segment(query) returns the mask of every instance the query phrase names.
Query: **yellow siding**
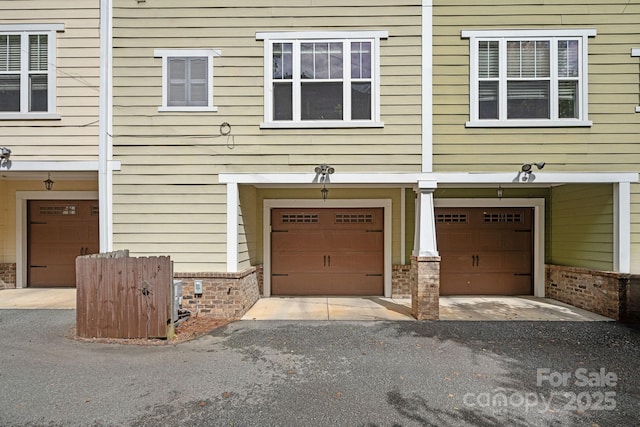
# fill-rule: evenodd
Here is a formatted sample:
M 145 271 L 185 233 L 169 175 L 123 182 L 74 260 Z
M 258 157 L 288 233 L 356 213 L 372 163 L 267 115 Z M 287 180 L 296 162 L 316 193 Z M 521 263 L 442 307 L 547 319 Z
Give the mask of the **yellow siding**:
M 373 0 L 321 1 L 283 0 L 270 3 L 223 1 L 211 8 L 211 2 L 203 0 L 184 2 L 169 0 L 140 3 L 116 0 L 114 4 L 114 155 L 122 164 L 122 170 L 114 175 L 114 243 L 119 248 L 129 248 L 133 254 L 171 253 L 177 271 L 226 271 L 226 187 L 218 184 L 218 173 L 312 172 L 317 163 L 330 163 L 340 172 L 418 172 L 421 164 L 421 100 L 419 91 L 421 79 L 421 2 L 412 1 L 390 6 L 388 1 Z M 381 40 L 381 118 L 385 128 L 337 129 L 259 129 L 263 120 L 264 42 L 256 39 L 256 31 L 387 30 L 390 38 Z M 214 113 L 158 113 L 162 93 L 161 58 L 154 58 L 154 48 L 213 48 L 221 50 L 222 56 L 214 59 L 214 103 L 219 109 Z M 259 261 L 256 249 L 261 250 L 255 222 L 261 222 L 261 215 L 251 203 L 257 203 L 245 187 L 241 194 L 239 260 L 242 268 Z M 219 129 L 223 121 L 231 124 L 231 137 L 221 136 Z M 164 230 L 177 231 L 169 238 L 158 237 Z
M 549 171 L 635 171 L 640 161 L 640 151 L 637 144 L 640 131 L 640 120 L 634 111 L 638 101 L 638 59 L 630 56 L 631 48 L 640 47 L 640 34 L 637 29 L 640 18 L 640 0 L 622 1 L 541 1 L 531 2 L 482 0 L 450 2 L 435 0 L 434 8 L 434 170 L 439 171 L 496 171 L 515 170 L 523 161 L 544 160 Z M 597 30 L 597 36 L 589 39 L 589 117 L 594 126 L 585 128 L 533 128 L 489 129 L 465 128 L 465 123 L 469 118 L 469 40 L 460 38 L 460 30 L 503 29 L 548 29 L 589 28 Z
M 64 23 L 64 32 L 57 32 L 57 113 L 62 116 L 60 120 L 0 121 L 0 145 L 6 145 L 12 149 L 12 160 L 21 161 L 44 160 L 98 160 L 99 78 L 100 73 L 99 54 L 99 0 L 84 0 L 80 2 L 76 0 L 5 0 L 0 2 L 0 24 L 49 23 Z

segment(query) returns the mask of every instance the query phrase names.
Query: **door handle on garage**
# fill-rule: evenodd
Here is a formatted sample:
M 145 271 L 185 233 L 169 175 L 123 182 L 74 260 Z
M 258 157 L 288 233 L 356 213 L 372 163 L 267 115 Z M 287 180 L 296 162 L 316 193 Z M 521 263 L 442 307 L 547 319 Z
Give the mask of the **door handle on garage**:
M 330 268 L 331 264 L 331 257 L 330 255 L 326 258 L 328 258 L 328 265 Z

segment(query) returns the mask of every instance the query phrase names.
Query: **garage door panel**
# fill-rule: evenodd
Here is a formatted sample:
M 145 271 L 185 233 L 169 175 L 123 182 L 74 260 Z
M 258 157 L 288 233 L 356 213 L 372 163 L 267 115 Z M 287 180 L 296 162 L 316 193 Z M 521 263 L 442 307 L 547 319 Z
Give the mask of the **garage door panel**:
M 278 252 L 307 251 L 327 250 L 330 246 L 330 238 L 326 234 L 319 231 L 307 231 L 295 230 L 297 231 L 281 232 L 276 232 L 272 233 L 272 251 Z
M 77 256 L 84 254 L 95 253 L 99 251 L 99 221 L 98 202 L 85 200 L 36 200 L 28 202 L 28 230 L 27 234 L 28 242 L 27 252 L 28 272 L 28 286 L 35 287 L 60 286 L 75 286 L 75 260 Z
M 441 260 L 441 295 L 477 294 L 512 295 L 532 294 L 532 208 L 506 208 L 458 208 L 436 209 L 436 229 Z
M 272 209 L 271 258 L 271 292 L 275 295 L 382 295 L 384 291 L 384 237 L 383 226 L 384 210 L 380 208 L 354 209 L 326 208 L 311 210 L 285 209 Z
M 302 273 L 300 274 L 286 276 L 274 275 L 272 278 L 272 293 L 275 295 L 380 295 L 383 291 L 383 281 L 381 276 L 369 276 L 361 274 L 342 274 L 338 275 L 318 273 Z

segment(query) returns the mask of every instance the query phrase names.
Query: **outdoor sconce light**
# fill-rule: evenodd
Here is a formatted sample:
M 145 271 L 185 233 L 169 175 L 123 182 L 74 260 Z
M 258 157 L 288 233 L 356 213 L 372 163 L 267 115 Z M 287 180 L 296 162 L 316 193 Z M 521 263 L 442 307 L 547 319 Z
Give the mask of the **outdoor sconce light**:
M 545 164 L 545 162 L 534 162 L 532 163 L 526 163 L 522 164 L 519 174 L 521 173 L 525 175 L 522 176 L 522 181 L 524 182 L 529 180 L 529 176 L 532 172 L 532 167 L 535 165 L 538 170 L 540 170 L 544 168 Z
M 45 185 L 46 190 L 51 191 L 49 190 L 53 190 L 52 189 L 54 182 L 55 181 L 51 180 L 50 173 L 48 173 L 48 178 L 44 181 L 43 181 Z
M 1 166 L 6 164 L 9 168 L 10 162 L 11 150 L 8 148 L 4 147 L 0 147 L 0 166 Z
M 533 163 L 527 163 L 523 164 L 521 168 L 521 172 L 527 173 L 531 173 L 532 167 L 533 166 L 535 165 L 539 171 L 540 170 L 543 169 L 545 165 L 545 162 L 541 162 L 537 163 L 535 162 Z
M 336 170 L 331 166 L 326 164 L 322 164 L 314 168 L 317 177 L 323 184 L 321 191 L 321 196 L 323 201 L 327 200 L 329 191 L 326 187 L 326 183 L 329 179 L 329 175 L 333 174 Z
M 497 197 L 500 199 L 502 199 L 504 193 L 504 189 L 503 189 L 500 184 L 497 190 L 496 189 Z

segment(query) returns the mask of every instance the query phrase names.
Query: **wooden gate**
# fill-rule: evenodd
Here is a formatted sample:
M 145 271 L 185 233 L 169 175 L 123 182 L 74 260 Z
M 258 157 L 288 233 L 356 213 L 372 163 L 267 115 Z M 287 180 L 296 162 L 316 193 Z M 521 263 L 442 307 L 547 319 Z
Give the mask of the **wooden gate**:
M 173 334 L 172 306 L 173 300 L 172 265 L 169 257 L 148 257 L 144 258 L 128 257 L 127 251 L 113 253 L 76 257 L 76 280 L 77 294 L 76 327 L 78 336 L 88 338 L 167 338 Z

